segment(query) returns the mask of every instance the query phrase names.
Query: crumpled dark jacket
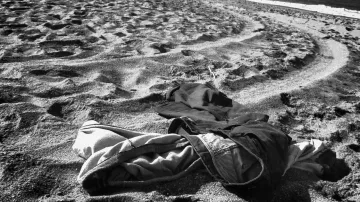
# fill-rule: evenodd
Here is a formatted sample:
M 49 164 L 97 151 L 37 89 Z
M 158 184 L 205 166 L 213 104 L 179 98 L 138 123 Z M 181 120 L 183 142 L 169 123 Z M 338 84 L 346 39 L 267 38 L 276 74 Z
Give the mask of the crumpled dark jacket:
M 158 107 L 156 110 L 161 116 L 168 118 L 175 118 L 169 128 L 169 133 L 177 133 L 182 135 L 187 138 L 201 158 L 203 163 L 211 175 L 217 180 L 221 182 L 225 185 L 234 186 L 238 185 L 242 188 L 249 188 L 266 189 L 270 192 L 280 180 L 282 174 L 286 166 L 286 157 L 291 138 L 267 122 L 269 117 L 267 115 L 258 113 L 246 113 L 242 112 L 245 107 L 225 95 L 209 84 L 203 84 L 191 83 L 189 84 L 183 84 L 171 90 L 167 93 L 166 97 L 169 102 Z M 212 140 L 207 140 L 207 138 L 197 134 L 214 133 L 219 137 L 216 141 Z M 225 161 L 222 159 L 233 159 Z
M 238 117 L 241 113 L 241 112 L 245 107 L 229 98 L 223 93 L 219 91 L 210 84 L 187 83 L 176 87 L 167 92 L 166 98 L 170 103 L 165 104 L 157 108 L 157 112 L 162 116 L 168 118 L 174 118 L 184 116 L 188 117 L 194 120 L 202 120 L 223 121 L 234 118 Z

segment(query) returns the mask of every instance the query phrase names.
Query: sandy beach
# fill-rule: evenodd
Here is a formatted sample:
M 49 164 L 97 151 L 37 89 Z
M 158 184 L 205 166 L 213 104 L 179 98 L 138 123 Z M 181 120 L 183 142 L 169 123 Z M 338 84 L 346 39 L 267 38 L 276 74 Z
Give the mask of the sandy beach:
M 206 170 L 199 170 L 178 180 L 149 186 L 130 189 L 121 189 L 112 195 L 89 196 L 76 180 L 84 159 L 75 155 L 71 148 L 81 125 L 88 120 L 95 120 L 101 123 L 119 126 L 127 129 L 145 132 L 166 133 L 170 121 L 156 114 L 154 108 L 165 102 L 165 93 L 176 84 L 188 82 L 211 83 L 232 99 L 246 106 L 248 111 L 269 114 L 270 122 L 298 142 L 315 138 L 324 141 L 351 170 L 350 174 L 335 182 L 320 180 L 312 174 L 295 169 L 290 169 L 277 188 L 272 201 L 360 201 L 360 20 L 298 9 L 258 3 L 242 0 L 183 0 L 124 0 L 120 1 L 100 0 L 80 1 L 56 0 L 0 0 L 0 201 L 164 201 L 168 202 L 213 201 L 244 201 L 235 190 L 226 189 L 209 175 Z

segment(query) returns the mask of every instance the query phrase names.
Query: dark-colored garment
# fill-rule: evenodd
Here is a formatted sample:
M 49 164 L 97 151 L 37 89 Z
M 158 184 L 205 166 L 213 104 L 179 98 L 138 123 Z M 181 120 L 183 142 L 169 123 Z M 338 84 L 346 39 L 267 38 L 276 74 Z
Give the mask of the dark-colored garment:
M 229 98 L 223 93 L 219 91 L 210 84 L 206 84 L 188 83 L 189 84 L 184 84 L 170 90 L 166 95 L 166 99 L 171 102 L 158 107 L 156 111 L 162 116 L 168 118 L 174 118 L 184 116 L 188 117 L 194 120 L 205 120 L 222 121 L 233 118 L 237 117 L 241 115 L 241 111 L 245 107 Z
M 184 84 L 169 91 L 167 97 L 169 102 L 155 109 L 160 115 L 170 118 L 175 118 L 169 128 L 169 133 L 175 133 L 180 134 L 187 138 L 201 158 L 203 163 L 211 175 L 216 179 L 226 185 L 240 185 L 244 188 L 252 188 L 254 187 L 272 190 L 280 180 L 286 166 L 286 158 L 291 138 L 268 123 L 268 116 L 264 114 L 254 113 L 241 113 L 243 106 L 227 97 L 210 85 L 198 84 Z M 224 141 L 220 144 L 213 144 L 213 142 L 206 141 L 206 138 L 196 134 L 204 134 L 206 133 L 213 133 L 222 138 L 216 141 Z M 222 159 L 215 156 L 232 156 L 233 160 L 226 163 L 222 162 L 219 164 Z M 233 143 L 237 146 L 227 146 Z M 233 176 L 231 179 L 225 176 Z M 232 175 L 235 171 L 236 175 Z

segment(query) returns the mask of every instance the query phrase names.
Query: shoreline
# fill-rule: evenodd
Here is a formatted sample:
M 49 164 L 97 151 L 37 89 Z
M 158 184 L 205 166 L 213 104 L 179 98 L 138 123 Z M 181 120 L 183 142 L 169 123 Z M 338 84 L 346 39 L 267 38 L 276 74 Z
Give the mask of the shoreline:
M 313 5 L 297 3 L 285 2 L 280 1 L 262 0 L 246 0 L 252 2 L 266 4 L 274 5 L 300 9 L 304 10 L 317 12 L 325 14 L 340 16 L 345 17 L 360 19 L 360 11 L 347 9 L 345 8 L 339 8 L 323 5 Z

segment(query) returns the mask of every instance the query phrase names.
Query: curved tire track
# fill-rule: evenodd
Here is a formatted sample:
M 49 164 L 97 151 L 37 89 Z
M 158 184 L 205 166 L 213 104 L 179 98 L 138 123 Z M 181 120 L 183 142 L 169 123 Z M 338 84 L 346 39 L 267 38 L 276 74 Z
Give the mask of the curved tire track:
M 345 66 L 348 60 L 349 53 L 345 45 L 342 44 L 333 40 L 329 40 L 326 42 L 319 42 L 321 56 L 315 59 L 315 61 L 305 67 L 301 70 L 292 72 L 292 73 L 286 76 L 281 80 L 272 80 L 254 85 L 249 87 L 242 90 L 238 93 L 234 94 L 232 98 L 242 104 L 257 103 L 267 98 L 277 96 L 281 93 L 288 92 L 300 89 L 302 87 L 309 86 L 315 83 L 320 80 L 324 79 L 337 71 L 341 68 Z
M 346 46 L 334 40 L 326 40 L 318 38 L 324 36 L 323 34 L 315 30 L 304 27 L 304 24 L 299 24 L 292 21 L 289 17 L 278 14 L 259 13 L 264 16 L 269 17 L 273 20 L 293 26 L 312 35 L 318 44 L 319 46 L 319 53 L 316 59 L 311 63 L 304 67 L 299 71 L 295 71 L 287 75 L 281 80 L 270 80 L 250 86 L 241 90 L 240 92 L 234 94 L 232 98 L 240 103 L 244 104 L 257 103 L 271 97 L 277 96 L 281 93 L 288 92 L 300 89 L 302 87 L 313 85 L 318 81 L 326 78 L 346 65 L 348 61 L 349 52 Z

